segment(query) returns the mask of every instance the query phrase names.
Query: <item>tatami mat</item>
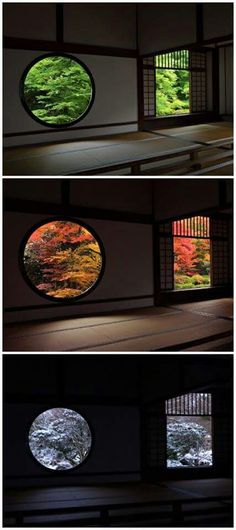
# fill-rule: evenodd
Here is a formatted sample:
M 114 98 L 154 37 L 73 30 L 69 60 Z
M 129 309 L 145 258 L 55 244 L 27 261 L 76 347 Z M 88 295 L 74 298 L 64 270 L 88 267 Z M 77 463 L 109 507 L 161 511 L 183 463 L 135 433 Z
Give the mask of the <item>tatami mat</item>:
M 16 160 L 24 158 L 33 157 L 45 156 L 50 155 L 60 154 L 64 152 L 71 152 L 81 150 L 81 151 L 92 148 L 109 147 L 115 144 L 125 143 L 129 141 L 153 139 L 157 136 L 153 132 L 136 132 L 111 135 L 105 135 L 98 138 L 98 137 L 85 140 L 80 140 L 68 142 L 62 142 L 50 143 L 43 145 L 35 145 L 5 148 L 5 160 Z
M 181 499 L 183 500 L 192 496 L 191 492 L 187 493 L 185 490 L 177 492 L 174 488 L 170 488 L 157 485 L 145 484 L 139 483 L 130 485 L 123 483 L 119 485 L 100 486 L 57 488 L 38 488 L 33 491 L 28 490 L 24 490 L 23 494 L 19 491 L 14 491 L 7 493 L 5 507 L 14 506 L 14 509 L 37 509 L 43 503 L 49 503 L 53 503 L 53 507 L 60 507 L 60 503 L 66 503 L 66 507 L 76 505 L 81 502 L 83 506 L 99 503 L 104 504 L 122 503 L 127 504 L 132 502 L 141 504 L 145 502 L 162 502 Z
M 228 318 L 233 319 L 233 300 L 230 298 L 223 298 L 221 299 L 211 300 L 199 302 L 194 302 L 182 304 L 173 304 L 172 308 L 192 312 L 208 316 L 214 316 L 224 318 Z
M 174 346 L 174 351 L 183 351 L 185 343 L 202 340 L 203 342 L 208 341 L 209 335 L 212 336 L 229 333 L 232 331 L 232 327 L 229 323 L 217 321 L 203 324 L 196 324 L 196 319 L 192 318 L 192 325 L 184 327 L 183 324 L 183 317 L 179 316 L 178 320 L 179 326 L 183 325 L 182 329 L 171 329 L 171 327 L 164 333 L 155 333 L 144 336 L 136 336 L 131 338 L 115 342 L 107 343 L 96 347 L 96 351 L 110 351 L 114 352 L 131 351 L 157 351 L 168 350 L 172 351 Z M 86 351 L 95 351 L 93 347 L 83 349 Z M 199 345 L 197 351 L 201 351 L 201 345 Z
M 166 501 L 190 498 L 215 497 L 230 497 L 232 494 L 232 481 L 229 479 L 204 479 L 202 480 L 184 480 L 163 482 L 159 484 L 135 483 L 129 484 L 125 483 L 100 486 L 87 486 L 59 487 L 41 488 L 18 490 L 8 490 L 5 500 L 6 502 L 5 506 L 14 506 L 15 509 L 20 508 L 37 509 L 38 503 L 57 503 L 69 501 L 84 501 L 100 501 L 102 505 L 104 503 L 124 501 L 127 503 L 131 502 Z
M 212 123 L 181 127 L 164 129 L 147 132 L 137 132 L 103 136 L 96 138 L 68 142 L 52 143 L 40 146 L 34 145 L 6 148 L 4 152 L 4 175 L 66 175 L 101 170 L 106 168 L 143 161 L 150 159 L 166 157 L 187 153 L 200 150 L 202 145 L 211 146 L 228 140 L 233 136 L 232 124 L 227 122 Z
M 32 526 L 37 526 L 45 521 L 45 525 L 58 522 L 61 527 L 64 520 L 69 527 L 71 520 L 81 527 L 80 521 L 82 517 L 85 526 L 145 526 L 180 526 L 180 515 L 182 526 L 186 526 L 185 518 L 194 516 L 198 524 L 193 526 L 202 526 L 202 517 L 204 516 L 205 525 L 210 513 L 217 527 L 221 524 L 222 516 L 226 518 L 226 523 L 222 526 L 232 526 L 231 515 L 232 481 L 228 479 L 208 479 L 204 480 L 184 481 L 175 481 L 153 484 L 142 482 L 124 483 L 96 486 L 52 487 L 8 490 L 5 494 L 4 503 L 4 514 L 7 521 L 12 520 L 14 525 L 14 517 L 18 516 L 17 522 L 31 523 Z M 123 517 L 116 524 L 117 516 Z
M 233 484 L 231 479 L 216 478 L 214 479 L 209 479 L 187 480 L 169 481 L 164 484 L 170 489 L 175 489 L 180 492 L 180 491 L 185 492 L 191 494 L 195 494 L 207 497 L 230 496 L 233 492 Z
M 224 336 L 229 343 L 232 331 L 232 304 L 228 299 L 177 305 L 170 307 L 151 308 L 120 312 L 108 315 L 67 319 L 48 322 L 14 324 L 6 325 L 4 351 L 151 351 L 165 349 L 182 348 L 186 342 L 186 347 L 193 346 L 195 341 L 202 343 L 224 338 Z M 198 349 L 201 351 L 201 344 Z
M 158 315 L 177 313 L 176 309 L 171 309 L 167 307 L 150 307 L 148 308 L 143 308 L 132 310 L 116 311 L 118 312 L 107 314 L 102 314 L 98 316 L 80 317 L 39 322 L 35 321 L 24 323 L 6 325 L 5 332 L 6 337 L 16 336 L 40 335 L 43 333 L 52 333 L 63 330 L 69 330 L 100 326 L 107 324 L 117 324 L 134 320 L 142 319 L 145 317 L 154 318 Z
M 228 122 L 216 122 L 212 123 L 201 124 L 189 126 L 169 128 L 158 130 L 154 130 L 153 132 L 173 137 L 176 137 L 190 141 L 198 142 L 206 144 L 206 145 L 225 140 L 233 138 L 233 127 L 232 123 Z
M 122 142 L 119 138 L 111 140 L 106 140 L 100 139 L 88 141 L 79 141 L 74 143 L 45 146 L 39 148 L 31 147 L 20 149 L 7 149 L 7 159 L 5 163 L 6 174 L 16 175 L 48 175 L 72 174 L 77 172 L 90 171 L 111 166 L 160 157 L 197 150 L 200 148 L 193 142 L 186 140 L 176 139 L 172 137 L 167 138 L 160 135 L 152 135 L 145 133 L 145 137 L 141 133 L 141 139 L 137 139 L 137 132 L 134 140 L 130 136 L 129 139 Z

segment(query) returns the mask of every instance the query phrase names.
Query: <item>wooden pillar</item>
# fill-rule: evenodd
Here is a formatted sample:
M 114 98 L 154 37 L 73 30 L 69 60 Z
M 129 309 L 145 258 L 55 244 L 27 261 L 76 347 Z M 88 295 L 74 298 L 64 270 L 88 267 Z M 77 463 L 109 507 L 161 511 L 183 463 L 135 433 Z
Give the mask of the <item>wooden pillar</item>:
M 140 175 L 141 171 L 141 167 L 139 163 L 137 162 L 133 163 L 132 162 L 131 169 L 131 175 Z
M 183 522 L 184 517 L 183 516 L 181 504 L 180 500 L 175 502 L 173 502 L 172 509 L 172 521 L 175 527 L 176 526 L 181 526 Z

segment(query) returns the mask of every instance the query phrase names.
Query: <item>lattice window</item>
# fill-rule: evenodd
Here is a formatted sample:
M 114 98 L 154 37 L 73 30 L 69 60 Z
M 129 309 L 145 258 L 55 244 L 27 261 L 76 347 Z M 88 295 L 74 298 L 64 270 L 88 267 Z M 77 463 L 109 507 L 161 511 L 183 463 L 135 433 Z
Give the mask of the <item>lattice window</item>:
M 178 50 L 178 51 L 162 54 L 157 55 L 156 58 L 156 66 L 157 68 L 168 69 L 185 70 L 183 69 L 189 70 L 190 62 L 190 54 L 188 50 Z
M 210 393 L 189 393 L 180 396 L 174 397 L 165 401 L 165 411 L 167 415 L 175 416 L 176 415 L 195 415 L 206 415 L 208 416 L 212 414 L 212 397 Z
M 206 67 L 206 57 L 205 53 L 192 51 L 190 54 L 190 69 L 205 69 Z
M 144 109 L 144 116 L 148 117 L 151 116 L 155 116 L 156 111 L 155 92 L 155 72 L 154 68 L 144 68 L 143 73 L 143 87 Z M 154 58 L 150 58 L 152 59 L 152 67 L 153 65 Z M 150 64 L 150 62 L 146 64 Z
M 160 237 L 159 241 L 160 259 L 160 286 L 161 290 L 173 289 L 173 250 L 172 227 L 172 222 L 166 222 L 164 223 L 160 223 L 159 227 Z
M 161 289 L 173 289 L 173 243 L 172 238 L 164 238 L 160 237 L 160 283 Z
M 192 217 L 175 221 L 173 222 L 173 226 L 172 230 L 173 236 L 187 237 L 196 238 L 210 238 L 210 222 L 209 217 L 196 216 Z
M 212 282 L 214 286 L 218 286 L 223 285 L 228 283 L 229 279 L 229 260 L 228 237 L 228 223 L 226 219 L 212 219 L 211 224 L 212 250 Z
M 160 223 L 159 228 L 160 278 L 160 290 L 169 290 L 181 288 L 181 278 L 179 281 L 174 272 L 174 260 L 178 259 L 174 256 L 174 249 L 176 253 L 179 246 L 180 239 L 185 238 L 189 240 L 191 245 L 191 241 L 198 240 L 200 245 L 205 248 L 205 255 L 209 257 L 206 260 L 209 264 L 205 273 L 200 273 L 204 279 L 198 277 L 194 278 L 192 282 L 186 280 L 186 289 L 200 287 L 219 286 L 227 285 L 229 282 L 229 254 L 228 231 L 228 223 L 227 219 L 217 218 L 211 218 L 204 216 L 196 216 L 178 220 Z M 189 275 L 190 277 L 199 273 L 192 270 Z
M 172 222 L 166 222 L 164 223 L 160 223 L 159 226 L 159 230 L 161 234 L 165 234 L 170 235 L 172 234 Z
M 145 435 L 145 445 L 146 465 L 149 470 L 158 468 L 165 467 L 166 441 L 166 431 L 165 418 L 164 403 L 160 403 L 153 406 L 148 407 L 145 413 L 144 423 Z
M 229 274 L 228 259 L 228 241 L 214 240 L 212 242 L 212 282 L 214 286 L 218 286 L 223 285 L 228 283 Z
M 154 57 L 152 56 L 150 57 L 144 58 L 143 61 L 143 65 L 147 65 L 152 66 L 154 65 Z
M 211 419 L 212 411 L 212 397 L 210 393 L 190 393 L 174 397 L 165 401 L 166 424 L 167 456 L 167 468 L 184 467 L 197 467 L 202 466 L 207 467 L 212 466 L 212 423 Z
M 190 109 L 185 111 L 193 113 L 200 112 L 205 112 L 207 108 L 206 75 L 206 52 L 183 50 L 176 50 L 176 51 L 143 58 L 143 82 L 144 104 L 144 118 L 153 117 L 157 116 L 157 111 L 156 96 L 157 92 L 156 71 L 159 70 L 176 70 L 189 72 L 189 101 Z M 178 112 L 171 113 L 177 116 Z M 179 110 L 180 114 L 184 111 Z
M 226 238 L 227 238 L 228 234 L 228 223 L 226 219 L 214 219 L 214 217 L 211 221 L 211 237 Z
M 192 51 L 190 55 L 190 98 L 191 112 L 203 112 L 207 110 L 206 80 L 206 54 L 202 52 Z
M 195 71 L 191 72 L 190 83 L 190 88 L 191 108 L 191 112 L 202 112 L 206 111 L 206 72 L 204 71 L 200 71 L 194 72 Z

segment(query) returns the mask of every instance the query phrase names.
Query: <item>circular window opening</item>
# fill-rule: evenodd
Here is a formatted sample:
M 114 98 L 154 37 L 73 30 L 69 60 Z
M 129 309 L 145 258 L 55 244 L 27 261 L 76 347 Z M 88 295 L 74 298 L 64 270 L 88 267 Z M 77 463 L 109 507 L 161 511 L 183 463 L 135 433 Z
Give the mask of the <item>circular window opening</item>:
M 21 95 L 24 106 L 31 116 L 42 124 L 53 127 L 62 127 L 73 124 L 84 117 L 90 109 L 93 103 L 95 90 L 93 78 L 87 67 L 76 58 L 69 55 L 50 54 L 39 58 L 29 65 L 23 75 L 21 83 Z
M 29 446 L 32 453 L 36 460 L 45 467 L 54 470 L 67 470 L 75 467 L 81 464 L 88 455 L 91 448 L 92 437 L 88 423 L 80 414 L 72 410 L 65 408 L 53 408 L 47 410 L 36 417 L 31 426 L 29 433 Z
M 21 260 L 23 257 L 23 273 L 26 280 L 29 284 L 37 293 L 53 300 L 69 300 L 81 297 L 94 289 L 101 277 L 104 269 L 104 254 L 101 243 L 97 241 L 97 237 L 91 230 L 75 221 L 67 220 L 54 220 L 42 223 L 33 230 L 25 238 L 23 242 L 23 252 L 21 252 Z

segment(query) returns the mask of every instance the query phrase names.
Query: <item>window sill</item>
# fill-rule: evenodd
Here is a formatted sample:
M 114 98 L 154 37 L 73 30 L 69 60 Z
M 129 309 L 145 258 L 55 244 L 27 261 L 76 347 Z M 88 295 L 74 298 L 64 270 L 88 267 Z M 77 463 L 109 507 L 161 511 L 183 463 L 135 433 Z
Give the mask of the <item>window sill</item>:
M 145 117 L 144 120 L 144 121 L 149 120 L 161 120 L 178 118 L 185 117 L 193 117 L 198 116 L 203 117 L 201 116 L 206 115 L 210 113 L 207 111 L 201 111 L 203 112 L 188 113 L 174 114 L 170 115 L 154 116 Z
M 194 288 L 184 289 L 175 289 L 167 291 L 164 292 L 172 292 L 176 293 L 185 292 L 193 292 L 206 290 L 215 289 L 215 287 L 210 286 L 207 286 L 203 287 Z
M 168 293 L 166 294 L 175 293 L 182 293 L 199 292 L 208 291 L 212 292 L 228 288 L 228 285 L 221 285 L 217 286 L 209 286 L 198 288 L 180 289 L 171 289 L 161 290 L 161 293 Z
M 182 466 L 170 467 L 166 467 L 167 472 L 168 471 L 172 470 L 176 471 L 176 470 L 180 471 L 187 470 L 198 470 L 198 471 L 202 469 L 202 470 L 206 470 L 213 469 L 213 465 L 208 465 L 210 466 L 204 465 L 200 466 Z

